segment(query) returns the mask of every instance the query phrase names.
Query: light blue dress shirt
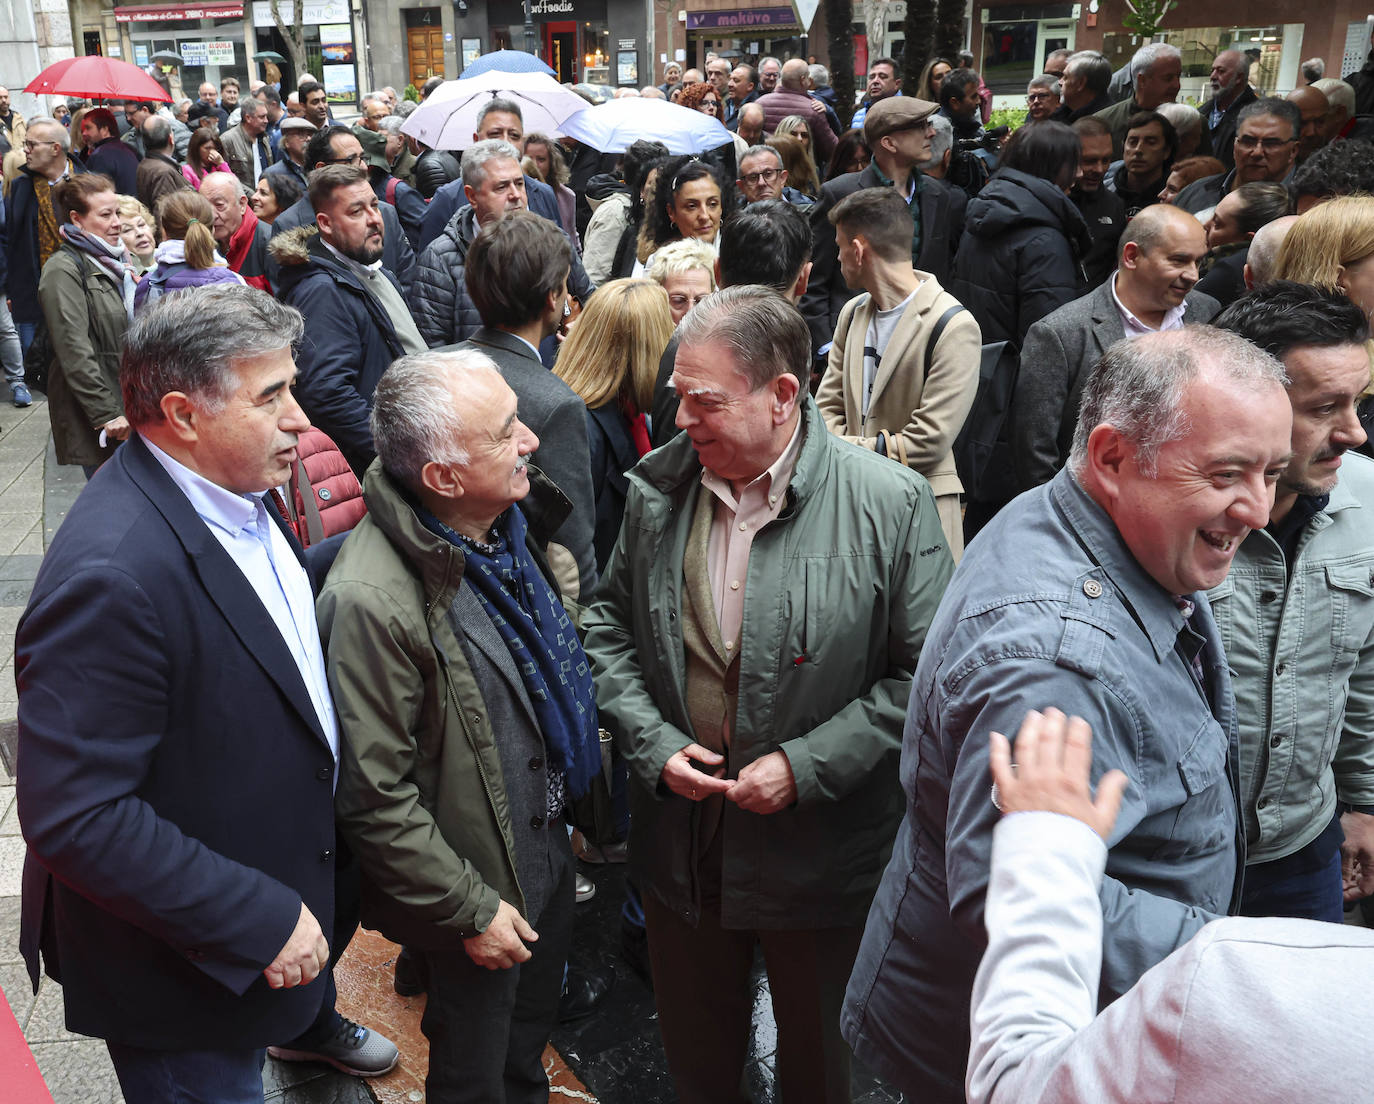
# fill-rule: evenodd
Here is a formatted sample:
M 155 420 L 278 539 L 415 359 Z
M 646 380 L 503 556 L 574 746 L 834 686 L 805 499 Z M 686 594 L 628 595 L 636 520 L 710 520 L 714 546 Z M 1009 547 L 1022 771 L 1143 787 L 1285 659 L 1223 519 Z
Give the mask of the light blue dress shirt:
M 337 765 L 339 750 L 339 729 L 329 689 L 315 611 L 314 596 L 307 573 L 282 530 L 268 513 L 274 508 L 265 501 L 264 494 L 240 495 L 217 485 L 177 461 L 144 437 L 143 442 L 185 495 L 195 511 L 241 571 L 271 617 L 295 661 Z

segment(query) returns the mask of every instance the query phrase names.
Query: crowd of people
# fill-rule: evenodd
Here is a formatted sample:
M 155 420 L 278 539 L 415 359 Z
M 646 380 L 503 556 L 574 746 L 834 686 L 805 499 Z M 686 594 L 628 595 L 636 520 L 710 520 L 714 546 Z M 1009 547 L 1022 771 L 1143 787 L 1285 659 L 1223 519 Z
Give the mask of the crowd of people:
M 652 990 L 676 1096 L 690 1104 L 742 1102 L 756 952 L 769 975 L 782 1100 L 849 1101 L 852 1056 L 918 1101 L 1124 1099 L 1132 1079 L 1225 1076 L 1130 1035 L 1133 1023 L 1171 1023 L 1143 997 L 1227 914 L 1341 925 L 1346 905 L 1374 892 L 1374 520 L 1370 338 L 1374 278 L 1374 68 L 1279 97 L 1251 88 L 1247 54 L 1223 50 L 1200 109 L 1179 103 L 1179 51 L 1150 43 L 1116 74 L 1101 53 L 1058 51 L 1027 89 L 1028 121 L 1009 135 L 986 129 L 992 98 L 969 57 L 930 60 L 912 91 L 892 59 L 876 59 L 848 129 L 824 68 L 796 58 L 667 66 L 653 95 L 720 119 L 731 140 L 689 156 L 646 138 L 612 155 L 526 129 L 518 101 L 493 95 L 461 150 L 430 149 L 401 129 L 409 106 L 389 88 L 363 96 L 355 123 L 335 122 L 323 87 L 203 85 L 195 102 L 88 106 L 23 120 L 0 91 L 5 180 L 0 357 L 17 407 L 44 387 L 58 462 L 83 465 L 89 483 L 51 544 L 16 636 L 25 961 L 62 981 L 69 1028 L 106 1039 L 126 1100 L 261 1102 L 264 1052 L 375 1077 L 399 1061 L 393 1043 L 336 1011 L 332 969 L 360 922 L 399 944 L 396 991 L 424 993 L 430 1101 L 545 1101 L 543 1052 L 555 1024 L 596 1012 L 608 979 L 567 966 L 576 903 L 595 891 L 576 861 L 629 861 L 620 947 Z M 1252 997 L 1272 1035 L 1319 1012 L 1282 991 L 1302 956 L 1189 1022 L 1226 1036 Z M 1287 922 L 1235 936 L 1291 950 L 1320 940 Z M 1017 936 L 1056 924 L 1090 938 L 1018 954 Z M 1060 879 L 1076 893 L 1052 921 L 1024 903 Z M 1291 1100 L 1306 1083 L 1275 1067 L 1258 1099 Z M 1027 716 L 1016 774 L 1003 739 Z

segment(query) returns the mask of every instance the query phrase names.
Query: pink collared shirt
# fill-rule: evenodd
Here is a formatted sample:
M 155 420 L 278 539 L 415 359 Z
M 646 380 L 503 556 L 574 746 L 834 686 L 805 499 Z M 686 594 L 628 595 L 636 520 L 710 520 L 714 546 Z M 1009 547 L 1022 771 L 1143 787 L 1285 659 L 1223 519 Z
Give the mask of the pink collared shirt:
M 757 532 L 780 514 L 785 504 L 787 488 L 793 475 L 802 440 L 802 419 L 799 412 L 796 426 L 789 443 L 772 465 L 748 484 L 737 500 L 731 482 L 703 468 L 701 483 L 717 497 L 708 545 L 707 559 L 713 602 L 722 639 L 728 655 L 733 658 L 740 644 L 749 555 Z

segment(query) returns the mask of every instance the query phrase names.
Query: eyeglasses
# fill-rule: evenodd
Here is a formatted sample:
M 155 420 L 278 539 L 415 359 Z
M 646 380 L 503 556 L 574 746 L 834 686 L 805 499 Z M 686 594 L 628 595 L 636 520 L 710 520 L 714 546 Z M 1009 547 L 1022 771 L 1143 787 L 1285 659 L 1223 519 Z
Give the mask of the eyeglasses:
M 339 158 L 323 159 L 322 163 L 331 165 L 350 164 L 360 166 L 364 164 L 365 156 L 362 152 L 347 157 Z
M 27 152 L 34 150 L 43 145 L 51 145 L 58 146 L 61 144 L 56 141 L 45 141 L 25 140 L 22 144 L 23 150 Z
M 780 170 L 773 168 L 751 173 L 742 173 L 741 178 L 744 183 L 752 185 L 763 183 L 770 184 L 779 176 Z
M 710 293 L 703 293 L 696 295 L 689 295 L 678 293 L 669 296 L 670 305 L 674 310 L 683 311 L 691 309 L 707 298 Z
M 718 100 L 712 99 L 705 99 L 701 101 L 701 107 L 713 110 L 718 110 L 720 105 Z
M 1267 153 L 1276 152 L 1297 139 L 1282 139 L 1275 137 L 1257 138 L 1251 135 L 1235 137 L 1235 145 L 1245 151 L 1253 151 L 1257 148 L 1261 148 Z
M 1031 102 L 1038 102 L 1036 101 L 1051 99 L 1053 95 L 1048 92 L 1033 92 L 1027 94 L 1027 100 Z

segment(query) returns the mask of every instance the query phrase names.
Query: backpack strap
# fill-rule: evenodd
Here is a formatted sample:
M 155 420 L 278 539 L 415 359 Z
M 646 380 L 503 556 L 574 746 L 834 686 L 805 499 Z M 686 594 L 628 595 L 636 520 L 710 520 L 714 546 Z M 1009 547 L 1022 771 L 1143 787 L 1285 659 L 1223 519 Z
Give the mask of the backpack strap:
M 947 325 L 955 315 L 967 309 L 960 304 L 956 303 L 945 311 L 935 323 L 926 347 L 925 368 L 925 374 L 928 378 L 933 361 L 935 350 Z
M 400 182 L 395 176 L 389 176 L 386 184 L 385 193 L 386 202 L 394 206 L 397 189 Z

